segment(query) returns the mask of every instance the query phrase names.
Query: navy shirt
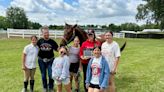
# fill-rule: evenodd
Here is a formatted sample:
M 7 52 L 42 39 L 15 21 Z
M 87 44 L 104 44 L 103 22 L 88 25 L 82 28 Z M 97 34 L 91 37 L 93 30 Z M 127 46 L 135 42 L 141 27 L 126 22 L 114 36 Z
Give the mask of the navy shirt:
M 42 38 L 38 40 L 37 44 L 39 48 L 39 51 L 38 56 L 43 59 L 44 58 L 50 59 L 54 57 L 53 49 L 54 50 L 56 50 L 57 52 L 58 45 L 54 40 L 50 39 L 46 40 Z

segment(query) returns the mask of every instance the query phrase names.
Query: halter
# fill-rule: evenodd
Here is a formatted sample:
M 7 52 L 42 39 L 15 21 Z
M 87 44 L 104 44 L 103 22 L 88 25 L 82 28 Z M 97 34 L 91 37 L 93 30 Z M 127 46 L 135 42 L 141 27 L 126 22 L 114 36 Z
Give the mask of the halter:
M 69 39 L 71 40 L 67 40 L 65 37 L 63 38 L 66 43 L 66 45 L 68 48 L 67 44 L 69 44 L 75 37 L 75 30 L 73 30 L 73 34 L 71 38 Z

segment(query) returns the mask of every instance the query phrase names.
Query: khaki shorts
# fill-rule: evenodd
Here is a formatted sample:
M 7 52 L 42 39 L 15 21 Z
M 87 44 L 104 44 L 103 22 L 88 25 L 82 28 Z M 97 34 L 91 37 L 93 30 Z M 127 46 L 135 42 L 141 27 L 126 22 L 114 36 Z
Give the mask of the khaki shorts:
M 66 79 L 61 81 L 55 80 L 55 84 L 58 85 L 62 84 L 66 85 L 70 83 L 70 78 L 66 78 Z

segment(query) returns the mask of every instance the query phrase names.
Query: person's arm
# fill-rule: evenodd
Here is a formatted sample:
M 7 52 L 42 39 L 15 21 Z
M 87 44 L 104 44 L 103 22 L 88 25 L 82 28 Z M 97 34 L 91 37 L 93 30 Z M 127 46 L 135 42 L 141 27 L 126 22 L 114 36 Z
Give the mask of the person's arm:
M 53 49 L 58 52 L 58 45 L 53 39 Z
M 86 85 L 86 88 L 88 88 L 90 84 L 91 72 L 91 68 L 92 60 L 93 60 L 92 58 L 89 62 L 87 67 L 86 78 L 85 83 L 86 83 L 85 87 Z
M 115 60 L 114 67 L 114 71 L 113 69 L 112 74 L 116 74 L 116 72 L 119 62 L 119 57 L 116 57 Z
M 65 59 L 64 63 L 61 76 L 60 75 L 60 80 L 67 79 L 65 78 L 69 77 L 69 65 L 70 67 L 69 58 L 67 57 L 62 57 L 65 58 L 64 61 Z
M 104 65 L 103 69 L 104 68 L 102 72 L 104 72 L 103 82 L 101 83 L 100 88 L 102 91 L 107 87 L 109 79 L 110 73 L 109 74 L 110 70 L 107 62 L 105 59 L 106 58 L 102 59 L 105 60 L 101 62 L 103 62 L 103 67 Z
M 114 69 L 112 72 L 114 74 L 116 74 L 117 68 L 119 63 L 120 55 L 121 57 L 120 50 L 118 43 L 115 47 L 115 55 L 113 56 L 115 56 Z
M 25 66 L 26 54 L 24 52 L 22 55 L 22 69 L 25 70 L 28 68 Z

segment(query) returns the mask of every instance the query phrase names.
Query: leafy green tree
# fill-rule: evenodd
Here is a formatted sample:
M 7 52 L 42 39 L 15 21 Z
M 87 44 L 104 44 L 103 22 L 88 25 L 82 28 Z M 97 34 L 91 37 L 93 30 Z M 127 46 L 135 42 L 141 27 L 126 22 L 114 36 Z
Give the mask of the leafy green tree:
M 34 22 L 28 21 L 28 28 L 31 29 L 38 29 L 42 27 L 42 25 L 36 22 Z
M 9 26 L 8 21 L 7 23 L 6 17 L 2 16 L 0 16 L 0 29 L 5 29 L 6 30 Z
M 20 29 L 24 29 L 28 28 L 28 18 L 26 16 L 25 12 L 22 8 L 18 7 L 9 7 L 8 9 L 7 7 L 6 16 L 7 20 L 9 23 L 11 27 L 11 28 Z
M 150 22 L 154 22 L 158 25 L 159 24 L 161 29 L 164 29 L 164 0 L 142 0 L 146 2 L 145 4 L 141 4 L 137 7 L 138 13 L 136 15 L 136 19 L 139 20 L 146 20 L 147 24 L 152 23 Z

